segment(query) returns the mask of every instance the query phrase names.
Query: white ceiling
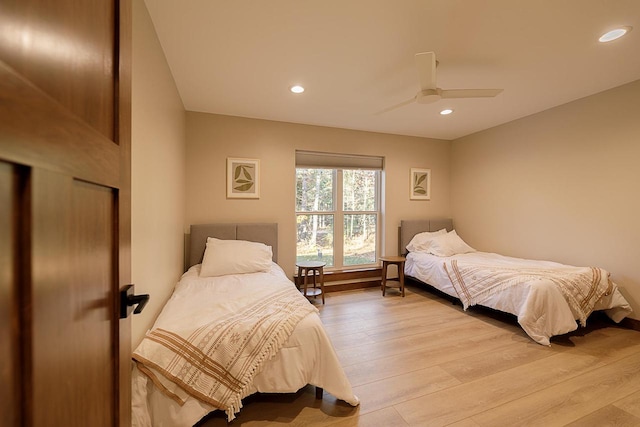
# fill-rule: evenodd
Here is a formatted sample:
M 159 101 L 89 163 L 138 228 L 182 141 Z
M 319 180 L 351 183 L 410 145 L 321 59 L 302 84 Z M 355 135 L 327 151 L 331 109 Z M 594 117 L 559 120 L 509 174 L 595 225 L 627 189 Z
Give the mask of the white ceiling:
M 231 0 L 145 0 L 186 110 L 451 140 L 639 79 L 640 79 L 640 0 Z M 441 100 L 433 104 L 410 104 L 383 114 L 375 113 L 413 97 L 420 88 L 413 54 L 433 50 L 439 61 L 437 72 L 438 86 L 445 89 L 468 88 L 504 88 L 497 98 Z M 635 29 L 621 39 L 605 44 L 596 40 L 604 32 L 622 24 Z M 302 95 L 294 95 L 287 89 L 297 83 L 307 88 Z M 444 107 L 454 108 L 454 115 L 442 116 L 437 113 Z

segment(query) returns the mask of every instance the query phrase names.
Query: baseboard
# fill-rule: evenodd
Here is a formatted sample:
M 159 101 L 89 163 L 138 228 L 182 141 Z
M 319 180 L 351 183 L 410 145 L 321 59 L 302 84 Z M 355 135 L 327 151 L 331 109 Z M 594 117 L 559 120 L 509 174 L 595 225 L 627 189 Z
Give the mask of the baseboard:
M 629 329 L 640 331 L 640 320 L 633 319 L 629 318 L 624 318 L 620 323 L 620 325 Z
M 381 274 L 381 267 L 376 267 L 372 268 L 335 271 L 324 272 L 324 283 L 325 293 L 359 289 L 380 286 Z M 299 289 L 302 285 L 301 278 L 294 274 L 294 282 Z
M 345 291 L 375 287 L 381 287 L 380 280 L 365 281 L 359 282 L 345 283 L 333 285 L 325 285 L 325 290 L 327 293 Z

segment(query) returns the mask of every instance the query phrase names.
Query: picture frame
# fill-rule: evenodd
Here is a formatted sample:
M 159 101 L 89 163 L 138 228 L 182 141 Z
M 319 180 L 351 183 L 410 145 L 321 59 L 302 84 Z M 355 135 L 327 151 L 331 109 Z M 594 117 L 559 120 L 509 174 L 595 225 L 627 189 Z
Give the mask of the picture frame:
M 417 168 L 410 168 L 410 200 L 430 200 L 431 174 L 431 169 Z
M 227 198 L 236 199 L 256 199 L 260 198 L 260 159 L 234 158 L 227 158 Z

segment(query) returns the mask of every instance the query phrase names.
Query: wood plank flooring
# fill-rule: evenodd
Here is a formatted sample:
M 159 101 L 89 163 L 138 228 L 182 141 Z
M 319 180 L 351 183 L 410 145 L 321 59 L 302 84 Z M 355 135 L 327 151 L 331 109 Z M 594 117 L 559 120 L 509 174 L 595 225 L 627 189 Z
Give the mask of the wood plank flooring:
M 511 316 L 474 308 L 466 312 L 458 305 L 419 286 L 407 286 L 405 299 L 395 290 L 387 290 L 387 296 L 383 298 L 378 288 L 326 294 L 326 305 L 319 304 L 320 315 L 361 405 L 356 409 L 326 393 L 322 401 L 315 400 L 315 389 L 309 386 L 294 394 L 285 395 L 267 394 L 251 396 L 245 400 L 244 407 L 232 424 L 252 427 L 285 425 L 349 427 L 356 426 L 449 426 L 462 427 L 495 426 L 640 426 L 640 332 L 620 328 L 601 315 L 589 319 L 589 326 L 570 334 L 552 339 L 551 348 L 532 342 Z M 224 415 L 218 410 L 198 426 L 211 427 L 227 425 Z

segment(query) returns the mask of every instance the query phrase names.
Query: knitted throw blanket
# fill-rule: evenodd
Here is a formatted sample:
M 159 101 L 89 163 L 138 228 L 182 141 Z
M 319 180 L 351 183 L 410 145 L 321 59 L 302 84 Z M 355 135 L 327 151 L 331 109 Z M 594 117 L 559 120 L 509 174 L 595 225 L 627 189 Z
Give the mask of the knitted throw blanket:
M 471 305 L 480 304 L 496 293 L 509 287 L 533 281 L 548 280 L 555 284 L 560 290 L 572 311 L 582 326 L 586 326 L 586 319 L 592 311 L 596 303 L 602 296 L 610 294 L 613 290 L 613 284 L 609 278 L 609 273 L 603 269 L 592 267 L 578 267 L 566 266 L 551 268 L 493 266 L 489 264 L 467 263 L 454 259 L 444 263 L 445 270 L 461 301 L 465 310 Z
M 285 343 L 300 320 L 316 310 L 295 288 L 276 291 L 261 299 L 251 303 L 242 311 L 188 331 L 174 331 L 155 329 L 149 332 L 132 356 L 141 372 L 149 376 L 159 389 L 182 405 L 185 401 L 186 393 L 225 411 L 230 422 L 242 406 L 241 399 L 264 362 L 274 356 Z

